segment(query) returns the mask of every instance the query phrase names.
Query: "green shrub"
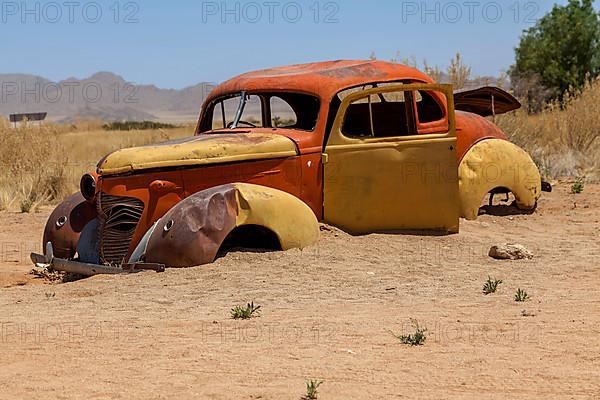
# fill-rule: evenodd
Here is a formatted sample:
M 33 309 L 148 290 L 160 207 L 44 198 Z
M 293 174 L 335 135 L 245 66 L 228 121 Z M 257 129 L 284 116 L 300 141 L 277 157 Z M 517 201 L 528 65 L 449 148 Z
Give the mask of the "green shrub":
M 319 386 L 323 383 L 322 381 L 312 380 L 306 382 L 306 395 L 302 397 L 302 400 L 317 400 L 318 390 Z
M 583 193 L 584 189 L 584 178 L 579 177 L 575 182 L 574 182 L 571 188 L 571 193 L 574 194 L 579 194 Z
M 171 124 L 149 121 L 124 121 L 122 122 L 111 122 L 113 123 L 103 125 L 103 130 L 114 131 L 146 130 L 171 129 L 178 127 Z
M 231 309 L 231 315 L 233 319 L 249 319 L 253 317 L 258 315 L 261 306 L 255 306 L 253 302 L 248 304 L 244 307 L 240 306 L 236 306 Z
M 496 280 L 496 279 L 492 280 L 488 275 L 488 279 L 485 283 L 483 287 L 483 293 L 486 295 L 496 292 L 498 287 L 504 281 L 500 280 Z
M 427 329 L 421 328 L 416 320 L 413 320 L 413 324 L 416 331 L 412 334 L 404 335 L 397 335 L 391 332 L 393 336 L 400 340 L 402 344 L 413 346 L 420 346 L 424 344 L 426 340 L 427 336 L 426 335 Z
M 526 291 L 523 290 L 519 288 L 516 293 L 515 296 L 515 301 L 518 302 L 523 302 L 529 299 L 529 296 Z
M 30 199 L 25 199 L 20 202 L 20 207 L 21 213 L 30 213 L 32 208 L 34 204 Z

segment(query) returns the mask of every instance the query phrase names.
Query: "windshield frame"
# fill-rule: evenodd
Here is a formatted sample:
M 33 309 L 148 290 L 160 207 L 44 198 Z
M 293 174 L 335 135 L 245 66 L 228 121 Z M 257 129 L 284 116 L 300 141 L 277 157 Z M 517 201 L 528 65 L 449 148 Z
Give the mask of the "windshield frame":
M 313 133 L 318 128 L 322 112 L 322 100 L 313 94 L 295 90 L 294 91 L 282 90 L 255 90 L 251 91 L 243 90 L 234 92 L 227 93 L 215 98 L 204 108 L 198 125 L 199 127 L 197 134 L 201 134 L 209 132 L 219 132 L 221 133 L 232 132 L 238 129 L 242 129 L 246 131 L 254 129 L 291 130 Z M 304 129 L 296 127 L 283 127 L 265 126 L 253 128 L 254 127 L 238 127 L 239 123 L 242 119 L 244 110 L 250 96 L 258 96 L 261 100 L 261 114 L 265 114 L 265 102 L 269 103 L 266 108 L 271 119 L 273 115 L 270 106 L 270 102 L 273 97 L 278 97 L 287 103 L 294 112 L 298 115 L 297 111 L 289 101 L 284 98 L 287 95 L 298 95 L 305 96 L 312 99 L 316 102 L 315 108 L 316 112 L 314 123 L 311 129 Z M 212 124 L 215 112 L 220 102 L 222 108 L 224 100 L 241 96 L 234 119 L 231 124 L 231 127 L 227 127 L 225 123 L 223 128 L 213 129 Z M 260 115 L 263 119 L 265 115 Z

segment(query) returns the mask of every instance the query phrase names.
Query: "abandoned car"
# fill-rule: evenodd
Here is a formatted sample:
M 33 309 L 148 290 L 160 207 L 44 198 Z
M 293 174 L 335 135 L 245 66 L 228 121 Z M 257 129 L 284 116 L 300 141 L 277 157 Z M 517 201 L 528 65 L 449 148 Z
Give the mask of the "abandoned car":
M 520 103 L 505 91 L 489 87 L 454 94 L 450 85 L 437 84 L 421 71 L 398 64 L 375 61 L 333 61 L 276 68 L 243 74 L 213 89 L 203 104 L 194 136 L 170 142 L 115 151 L 101 159 L 96 170 L 82 177 L 81 190 L 54 210 L 43 233 L 44 255 L 31 254 L 35 263 L 49 265 L 56 269 L 88 275 L 173 267 L 187 267 L 211 263 L 223 249 L 233 246 L 282 249 L 303 248 L 314 243 L 319 237 L 319 220 L 356 235 L 388 231 L 405 231 L 458 233 L 460 218 L 475 219 L 486 194 L 497 190 L 513 192 L 517 208 L 533 210 L 541 193 L 541 177 L 533 160 L 486 117 L 520 108 Z

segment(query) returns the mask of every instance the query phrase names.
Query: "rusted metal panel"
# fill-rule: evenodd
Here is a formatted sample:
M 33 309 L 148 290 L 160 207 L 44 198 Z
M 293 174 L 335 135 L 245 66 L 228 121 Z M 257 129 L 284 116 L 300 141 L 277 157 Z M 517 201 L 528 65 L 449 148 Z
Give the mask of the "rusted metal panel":
M 243 74 L 224 83 L 211 92 L 206 104 L 225 93 L 238 92 L 244 89 L 257 90 L 271 90 L 303 92 L 315 95 L 328 102 L 341 90 L 370 82 L 389 82 L 401 79 L 410 79 L 425 83 L 433 83 L 432 79 L 418 70 L 401 64 L 378 61 L 362 60 L 339 60 L 332 61 L 286 66 L 251 72 Z
M 43 239 L 44 244 L 50 242 L 53 244 L 56 256 L 63 258 L 71 258 L 75 256 L 77 245 L 80 235 L 86 224 L 96 218 L 97 214 L 95 205 L 85 200 L 81 193 L 76 193 L 68 198 L 55 209 L 48 219 L 44 232 Z
M 140 243 L 144 251 L 135 251 L 144 262 L 164 264 L 170 267 L 187 267 L 206 264 L 213 261 L 226 238 L 235 228 L 245 226 L 254 226 L 263 228 L 275 234 L 281 249 L 303 248 L 312 244 L 317 240 L 319 233 L 318 221 L 308 206 L 297 198 L 284 192 L 267 187 L 248 184 L 228 184 L 199 192 L 185 199 L 160 219 L 147 238 L 147 242 Z
M 513 95 L 497 87 L 486 86 L 474 89 L 456 91 L 454 95 L 455 103 L 455 109 L 472 113 L 486 117 L 489 116 L 498 115 L 519 109 L 522 105 Z
M 154 170 L 141 174 L 101 177 L 99 181 L 99 189 L 102 193 L 114 196 L 136 198 L 143 202 L 145 209 L 131 242 L 130 253 L 135 249 L 143 236 L 154 223 L 185 198 L 201 191 L 225 184 L 243 182 L 270 187 L 286 192 L 307 203 L 319 219 L 322 214 L 322 171 L 320 162 L 321 152 L 314 156 L 293 157 L 284 159 L 264 160 L 189 168 L 173 171 Z
M 506 134 L 490 121 L 483 117 L 472 113 L 461 111 L 456 111 L 457 129 L 457 156 L 459 163 L 470 149 L 476 144 L 483 140 L 490 139 L 497 139 L 508 140 Z
M 138 199 L 128 197 L 112 196 L 101 193 L 98 197 L 99 231 L 99 250 L 100 260 L 104 263 L 112 265 L 121 265 L 125 260 L 129 252 L 132 240 L 144 211 L 144 203 Z
M 154 171 L 143 174 L 135 174 L 119 176 L 101 176 L 98 182 L 99 194 L 137 199 L 144 203 L 144 210 L 135 232 L 131 240 L 130 252 L 135 248 L 147 230 L 160 218 L 189 194 L 185 192 L 182 176 L 182 171 Z
M 35 265 L 47 267 L 53 270 L 86 276 L 91 276 L 103 274 L 108 274 L 112 275 L 138 272 L 146 270 L 151 270 L 157 272 L 165 272 L 165 266 L 161 264 L 138 263 L 126 264 L 119 267 L 103 265 L 99 265 L 69 260 L 58 258 L 54 256 L 54 251 L 51 241 L 46 244 L 44 255 L 33 253 L 30 256 L 32 261 Z
M 164 264 L 170 267 L 186 267 L 206 264 L 212 262 L 216 256 L 221 244 L 236 225 L 236 221 L 238 210 L 235 187 L 230 184 L 200 192 L 182 201 L 160 220 L 164 223 L 156 228 L 150 237 L 146 247 L 144 261 Z

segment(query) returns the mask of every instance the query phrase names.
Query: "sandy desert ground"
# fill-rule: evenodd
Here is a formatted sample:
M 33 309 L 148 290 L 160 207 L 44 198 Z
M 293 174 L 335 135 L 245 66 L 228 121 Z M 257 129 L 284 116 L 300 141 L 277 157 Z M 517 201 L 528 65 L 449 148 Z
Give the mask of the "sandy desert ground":
M 445 399 L 600 399 L 600 185 L 587 185 L 583 194 L 573 196 L 565 183 L 542 199 L 534 215 L 484 215 L 474 222 L 462 222 L 460 235 L 433 237 L 376 234 L 357 238 L 324 226 L 319 244 L 306 250 L 281 253 L 231 253 L 211 265 L 191 269 L 111 277 L 102 276 L 66 284 L 50 284 L 29 275 L 28 252 L 40 249 L 39 239 L 50 208 L 35 214 L 0 213 L 2 253 L 0 272 L 0 398 L 166 399 L 173 398 L 232 399 L 299 399 L 306 393 L 305 382 L 310 379 L 322 380 L 318 399 L 381 399 L 394 398 Z M 516 241 L 535 251 L 534 260 L 494 261 L 486 255 L 491 245 Z M 427 328 L 427 341 L 420 347 L 403 346 L 392 334 L 413 333 L 412 320 Z M 230 318 L 230 308 L 251 301 L 262 306 L 260 317 L 238 323 Z M 504 280 L 497 293 L 485 296 L 481 289 L 488 276 Z M 532 299 L 520 304 L 514 301 L 516 288 L 526 289 Z

